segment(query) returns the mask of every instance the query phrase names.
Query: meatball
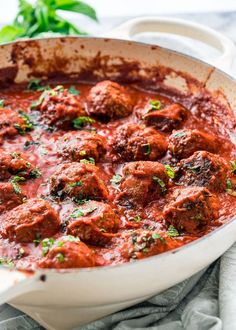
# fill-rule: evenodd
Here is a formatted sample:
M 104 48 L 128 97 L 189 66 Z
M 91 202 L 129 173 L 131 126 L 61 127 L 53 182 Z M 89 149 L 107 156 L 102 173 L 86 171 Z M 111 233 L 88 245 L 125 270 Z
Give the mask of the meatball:
M 21 193 L 20 191 L 16 193 L 15 189 L 14 191 L 14 186 L 9 182 L 0 182 L 0 214 L 1 214 L 6 211 L 8 211 L 12 209 L 21 204 L 24 200 L 26 196 Z
M 129 123 L 121 126 L 117 129 L 113 145 L 113 150 L 122 158 L 127 161 L 140 160 L 155 160 L 159 158 L 164 155 L 167 149 L 167 143 L 165 137 L 152 128 L 146 128 L 142 126 L 135 124 Z
M 68 227 L 68 233 L 74 236 L 78 236 L 81 240 L 91 244 L 98 245 L 103 245 L 107 243 L 113 235 L 110 235 L 118 231 L 120 221 L 118 217 L 109 204 L 94 201 L 90 201 L 83 205 L 79 208 L 75 209 L 71 216 L 74 221 L 71 221 Z
M 50 178 L 50 191 L 52 194 L 62 198 L 66 196 L 78 199 L 86 199 L 84 198 L 93 199 L 107 199 L 108 195 L 108 192 L 104 182 L 100 178 L 99 168 L 94 165 L 90 164 L 83 164 L 74 162 L 61 165 Z
M 20 205 L 8 212 L 1 215 L 0 220 L 0 232 L 3 238 L 7 238 L 12 241 L 13 240 L 17 242 L 25 243 L 29 243 L 40 237 L 41 238 L 50 237 L 56 233 L 59 229 L 60 224 L 58 215 L 54 210 L 49 203 L 41 199 L 33 198 L 24 203 Z
M 132 162 L 124 166 L 123 171 L 123 177 L 121 181 L 120 188 L 121 193 L 117 197 L 117 202 L 122 205 L 129 207 L 130 206 L 146 205 L 147 203 L 159 198 L 159 197 L 165 193 L 167 189 L 168 179 L 165 168 L 161 163 L 148 161 L 139 161 L 137 162 Z
M 71 126 L 71 122 L 76 118 L 80 116 L 84 116 L 85 114 L 81 101 L 79 97 L 69 93 L 69 91 L 61 86 L 59 86 L 51 90 L 43 92 L 39 100 L 36 104 L 34 108 L 40 111 L 40 118 L 42 123 L 46 125 L 51 127 L 53 126 L 59 128 L 67 128 Z
M 82 159 L 87 159 L 92 158 L 96 161 L 98 161 L 100 157 L 106 152 L 105 145 L 105 141 L 103 137 L 97 134 L 90 133 L 85 131 L 81 131 L 79 132 L 70 132 L 63 135 L 61 139 L 59 139 L 58 143 L 59 155 L 64 159 L 70 161 L 79 161 Z
M 12 137 L 20 133 L 20 134 L 24 134 L 31 126 L 27 121 L 26 117 L 19 114 L 15 111 L 7 108 L 0 108 L 0 144 L 2 144 L 4 139 L 5 138 Z
M 174 240 L 162 234 L 160 234 L 156 231 L 145 230 L 141 229 L 123 232 L 120 239 L 118 237 L 117 241 L 121 258 L 127 261 L 145 258 L 151 256 L 162 253 L 168 250 L 178 247 L 181 243 L 178 242 L 178 240 Z
M 130 96 L 126 89 L 118 84 L 114 82 L 110 81 L 103 81 L 98 83 L 93 87 L 92 87 L 88 96 L 88 110 L 89 114 L 102 120 L 106 121 L 124 117 L 128 116 L 132 111 L 132 101 Z
M 38 267 L 43 268 L 54 268 L 58 269 L 75 268 L 80 268 L 91 267 L 95 266 L 95 259 L 93 251 L 86 245 L 78 240 L 73 239 L 70 237 L 66 236 L 57 240 L 53 246 L 49 251 L 45 257 L 38 261 Z
M 186 118 L 187 116 L 187 111 L 182 105 L 178 104 L 171 104 L 160 110 L 151 110 L 146 113 L 143 117 L 144 120 L 147 125 L 152 126 L 159 130 L 166 132 L 169 132 L 176 128 L 178 128 Z
M 219 143 L 216 137 L 196 129 L 192 130 L 185 129 L 179 130 L 174 132 L 169 138 L 169 143 L 168 147 L 174 156 L 178 158 L 186 158 L 192 155 L 196 151 L 205 150 L 214 153 L 216 153 L 219 147 Z
M 21 153 L 15 152 L 9 153 L 11 152 L 6 152 L 2 150 L 0 150 L 0 180 L 7 179 L 12 175 L 16 175 L 21 176 L 25 178 L 34 178 L 39 176 L 40 174 L 39 170 L 33 167 L 31 163 L 27 161 L 27 160 Z
M 208 225 L 215 219 L 219 216 L 218 209 L 219 211 L 219 201 L 216 195 L 212 194 L 209 190 L 203 187 L 186 187 L 188 188 L 179 189 L 175 190 L 172 196 L 171 201 L 164 209 L 164 213 L 163 213 L 165 220 L 168 225 L 172 225 L 180 231 L 185 231 L 193 234 L 197 231 L 202 230 Z
M 196 151 L 190 158 L 184 159 L 180 161 L 179 166 L 177 173 L 177 179 L 178 183 L 185 185 L 199 186 L 206 187 L 211 190 L 220 192 L 226 190 L 226 184 L 227 176 L 229 172 L 230 168 L 229 166 L 223 158 L 217 155 L 212 154 L 206 151 Z

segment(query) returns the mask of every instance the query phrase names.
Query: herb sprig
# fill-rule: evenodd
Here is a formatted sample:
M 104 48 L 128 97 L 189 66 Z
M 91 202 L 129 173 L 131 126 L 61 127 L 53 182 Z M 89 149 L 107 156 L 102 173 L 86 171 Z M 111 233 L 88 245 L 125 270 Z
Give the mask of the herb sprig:
M 59 16 L 57 12 L 58 10 L 78 13 L 86 16 L 95 21 L 98 21 L 95 10 L 83 1 L 75 0 L 37 0 L 34 5 L 26 0 L 19 0 L 19 10 L 12 24 L 4 26 L 0 31 L 0 43 L 12 41 L 19 38 L 29 38 L 42 37 L 50 35 L 86 35 L 87 33 L 81 30 L 76 26 L 67 20 Z

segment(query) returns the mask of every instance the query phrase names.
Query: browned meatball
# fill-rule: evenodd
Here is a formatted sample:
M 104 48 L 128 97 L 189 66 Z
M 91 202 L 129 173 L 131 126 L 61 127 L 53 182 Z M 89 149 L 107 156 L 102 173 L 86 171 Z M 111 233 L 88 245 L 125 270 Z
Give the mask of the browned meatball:
M 39 176 L 40 172 L 35 168 L 32 165 L 21 153 L 15 152 L 9 153 L 11 152 L 6 152 L 2 150 L 0 150 L 0 180 L 7 179 L 12 175 L 16 175 L 21 176 L 25 178 L 34 178 Z
M 0 214 L 6 211 L 8 211 L 19 205 L 23 202 L 25 198 L 24 194 L 23 194 L 19 191 L 16 192 L 12 183 L 8 182 L 0 182 Z
M 218 150 L 219 146 L 219 142 L 215 136 L 211 135 L 196 129 L 192 130 L 184 129 L 182 130 L 174 131 L 169 138 L 169 143 L 168 147 L 174 156 L 178 158 L 186 158 L 192 155 L 195 151 L 204 150 L 214 153 Z
M 40 111 L 40 118 L 42 123 L 48 126 L 52 127 L 52 126 L 60 128 L 66 128 L 71 126 L 72 120 L 80 116 L 84 116 L 85 114 L 80 98 L 77 96 L 70 94 L 67 89 L 65 89 L 60 86 L 51 90 L 43 92 L 38 102 L 35 107 L 35 109 Z
M 78 240 L 73 239 L 73 240 L 69 237 L 68 241 L 66 236 L 57 240 L 53 246 L 49 251 L 46 256 L 37 263 L 38 267 L 43 268 L 54 268 L 58 269 L 75 268 L 80 268 L 91 267 L 95 266 L 95 259 L 93 251 L 86 245 Z
M 167 149 L 167 143 L 165 137 L 152 128 L 146 128 L 142 126 L 135 124 L 129 123 L 121 126 L 117 129 L 115 136 L 115 140 L 113 146 L 114 151 L 122 158 L 127 161 L 138 160 L 155 160 L 159 158 L 164 155 Z
M 108 192 L 104 182 L 100 178 L 99 168 L 91 164 L 83 164 L 74 162 L 76 163 L 69 163 L 61 165 L 50 178 L 50 192 L 62 198 L 66 196 L 73 197 L 79 199 L 84 199 L 84 198 L 101 200 L 102 199 L 106 199 L 108 196 Z
M 100 157 L 106 152 L 105 145 L 105 140 L 102 136 L 84 131 L 79 132 L 70 132 L 65 134 L 59 139 L 58 144 L 58 151 L 59 155 L 61 155 L 64 160 L 73 161 L 79 161 L 82 159 L 87 159 L 92 158 L 96 161 L 98 161 Z
M 124 261 L 128 261 L 132 259 L 141 259 L 150 256 L 162 253 L 168 250 L 176 248 L 181 245 L 181 243 L 165 235 L 161 234 L 160 235 L 157 231 L 153 231 L 140 229 L 136 230 L 128 231 L 122 233 L 121 238 L 117 238 L 117 244 L 121 257 Z
M 196 231 L 203 229 L 215 219 L 219 216 L 218 209 L 219 211 L 219 201 L 216 195 L 212 194 L 208 189 L 201 187 L 186 187 L 188 188 L 179 189 L 175 190 L 171 197 L 171 201 L 164 209 L 164 216 L 165 220 L 168 225 L 173 225 L 177 229 L 181 231 L 185 231 L 189 233 L 196 233 Z
M 206 151 L 197 151 L 190 157 L 186 159 L 181 160 L 179 164 L 179 168 L 177 174 L 177 181 L 181 184 L 185 185 L 200 186 L 206 187 L 211 190 L 220 192 L 226 190 L 226 182 L 228 173 L 230 169 L 229 166 L 223 158 L 217 155 L 212 154 Z
M 113 233 L 117 232 L 119 227 L 120 221 L 118 217 L 109 204 L 94 201 L 90 201 L 75 210 L 71 215 L 71 219 L 70 223 L 68 227 L 68 233 L 74 236 L 78 236 L 81 240 L 91 244 L 99 245 L 103 245 L 107 243 L 111 238 Z
M 93 87 L 91 89 L 88 98 L 88 110 L 89 114 L 93 115 L 93 116 L 105 121 L 128 116 L 132 111 L 132 101 L 130 96 L 126 89 L 120 85 L 114 82 L 110 81 L 103 81 L 98 83 Z
M 59 219 L 57 214 L 54 210 L 49 203 L 41 199 L 32 198 L 25 203 L 4 214 L 0 218 L 0 232 L 3 238 L 8 238 L 9 240 L 13 240 L 17 242 L 28 243 L 33 242 L 34 239 L 41 238 L 50 237 L 56 233 L 59 229 Z
M 148 161 L 139 161 L 137 162 L 132 162 L 126 165 L 123 169 L 123 177 L 121 181 L 120 188 L 121 193 L 117 197 L 118 203 L 125 206 L 146 205 L 147 203 L 159 198 L 159 197 L 165 193 L 167 189 L 168 179 L 165 168 L 161 163 Z
M 169 105 L 162 109 L 158 110 L 151 110 L 144 114 L 143 118 L 147 125 L 152 126 L 159 130 L 166 132 L 169 132 L 176 128 L 178 128 L 186 118 L 187 116 L 187 111 L 182 105 L 178 104 L 171 104 L 173 105 Z
M 18 134 L 24 134 L 29 128 L 26 117 L 22 116 L 20 116 L 20 114 L 13 110 L 6 108 L 0 108 L 0 144 L 3 143 L 4 138 L 12 137 Z

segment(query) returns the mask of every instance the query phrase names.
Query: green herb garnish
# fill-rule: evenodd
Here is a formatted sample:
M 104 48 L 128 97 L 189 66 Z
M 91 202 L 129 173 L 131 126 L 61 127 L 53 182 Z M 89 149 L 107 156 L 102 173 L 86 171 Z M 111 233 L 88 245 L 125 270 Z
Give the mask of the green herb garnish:
M 71 187 L 79 187 L 83 185 L 83 182 L 81 181 L 77 181 L 79 182 L 75 182 L 69 183 L 70 188 Z
M 42 255 L 45 256 L 48 252 L 50 248 L 54 245 L 55 241 L 55 239 L 51 238 L 47 238 L 43 240 L 42 243 Z
M 94 212 L 97 208 L 98 207 L 90 207 L 92 208 L 84 209 L 78 209 L 78 208 L 73 211 L 73 213 L 69 216 L 72 218 L 77 218 L 83 216 L 87 216 L 89 214 Z
M 42 91 L 50 89 L 50 87 L 49 86 L 45 86 L 41 84 L 41 79 L 34 79 L 30 81 L 27 87 L 28 90 L 35 91 Z
M 230 161 L 231 171 L 233 174 L 236 174 L 236 165 L 235 161 Z
M 81 130 L 84 126 L 93 124 L 94 122 L 95 124 L 95 120 L 90 117 L 86 116 L 82 116 L 80 117 L 79 117 L 73 120 L 73 127 L 76 129 Z
M 180 235 L 177 229 L 172 225 L 170 225 L 167 231 L 167 235 L 170 237 L 176 237 Z
M 0 99 L 0 108 L 3 108 L 4 106 L 5 101 L 2 99 Z
M 226 182 L 226 193 L 232 196 L 236 197 L 236 192 L 234 189 L 233 191 L 233 186 L 232 181 L 228 178 Z
M 22 191 L 21 190 L 20 185 L 19 187 L 18 182 L 27 180 L 23 177 L 18 176 L 14 176 L 10 181 L 16 194 L 21 194 Z
M 110 181 L 112 185 L 116 185 L 115 186 L 119 184 L 121 182 L 122 178 L 123 177 L 119 174 L 115 174 Z
M 71 235 L 67 235 L 62 237 L 63 241 L 75 242 L 79 242 L 81 240 L 77 237 L 75 237 Z
M 68 92 L 73 95 L 79 95 L 80 93 L 81 92 L 77 89 L 76 88 L 76 87 L 72 85 L 72 86 L 69 87 Z
M 62 253 L 58 253 L 56 256 L 56 258 L 60 263 L 63 262 L 64 262 L 65 258 L 63 254 Z
M 137 222 L 137 223 L 141 221 L 142 220 L 140 216 L 138 215 L 130 219 L 130 221 Z
M 146 149 L 145 150 L 144 155 L 150 155 L 151 153 L 151 146 L 149 143 L 142 146 Z
M 160 186 L 162 191 L 165 192 L 167 191 L 166 185 L 165 185 L 164 181 L 159 178 L 160 177 L 154 176 L 152 178 L 154 182 L 155 182 Z
M 161 108 L 161 102 L 159 100 L 155 99 L 156 100 L 150 100 L 149 104 L 151 105 L 151 110 L 160 110 Z
M 20 117 L 24 120 L 24 124 L 20 125 L 21 124 L 16 123 L 13 125 L 17 130 L 20 135 L 25 135 L 25 134 L 33 129 L 33 125 L 34 125 L 30 118 L 28 114 L 20 110 L 19 113 Z
M 167 174 L 169 178 L 174 179 L 175 175 L 175 172 L 173 168 L 169 165 L 165 165 L 166 171 Z
M 80 163 L 87 164 L 91 164 L 95 165 L 95 161 L 94 158 L 90 157 L 89 159 L 84 159 L 80 160 Z
M 14 265 L 13 260 L 12 259 L 8 259 L 5 257 L 0 257 L 0 265 L 5 265 L 12 268 Z
M 176 134 L 175 132 L 173 136 L 177 138 L 183 137 L 187 134 L 184 132 L 177 132 Z
M 19 0 L 19 10 L 12 24 L 10 25 L 5 25 L 0 31 L 0 43 L 12 41 L 19 38 L 29 38 L 49 36 L 72 35 L 85 35 L 86 33 L 70 22 L 59 15 L 58 16 L 58 11 L 64 11 L 78 13 L 87 16 L 93 20 L 97 21 L 96 13 L 94 9 L 83 1 L 73 0 L 36 0 L 34 4 L 32 4 L 26 0 Z

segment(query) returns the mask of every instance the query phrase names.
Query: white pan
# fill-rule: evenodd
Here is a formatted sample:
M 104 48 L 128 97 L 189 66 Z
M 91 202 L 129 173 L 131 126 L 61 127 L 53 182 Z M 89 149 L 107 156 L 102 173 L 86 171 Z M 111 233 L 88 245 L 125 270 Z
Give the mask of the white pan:
M 42 270 L 31 274 L 15 270 L 11 271 L 3 267 L 0 268 L 0 304 L 6 302 L 28 314 L 42 325 L 48 329 L 64 330 L 84 324 L 144 300 L 182 281 L 207 266 L 225 252 L 236 240 L 236 219 L 232 219 L 223 226 L 204 237 L 179 249 L 131 263 L 100 268 L 70 270 L 65 272 L 61 272 L 54 270 Z M 23 82 L 39 74 L 45 77 L 63 73 L 87 78 L 90 74 L 101 78 L 112 79 L 126 77 L 130 80 L 141 78 L 147 78 L 154 84 L 159 83 L 154 79 L 158 71 L 162 72 L 162 85 L 174 87 L 183 93 L 191 93 L 195 95 L 203 88 L 207 90 L 229 109 L 236 109 L 236 83 L 234 79 L 212 66 L 191 57 L 160 47 L 128 41 L 103 38 L 88 38 L 67 37 L 38 40 L 21 41 L 0 46 L 0 82 L 8 81 Z M 151 31 L 168 32 L 188 36 L 204 42 L 218 49 L 221 54 L 215 63 L 211 63 L 225 71 L 229 71 L 235 54 L 235 49 L 232 42 L 220 34 L 206 27 L 180 20 L 157 18 L 141 18 L 126 23 L 110 33 L 111 38 L 130 38 L 137 32 Z M 188 75 L 193 78 L 185 80 Z

